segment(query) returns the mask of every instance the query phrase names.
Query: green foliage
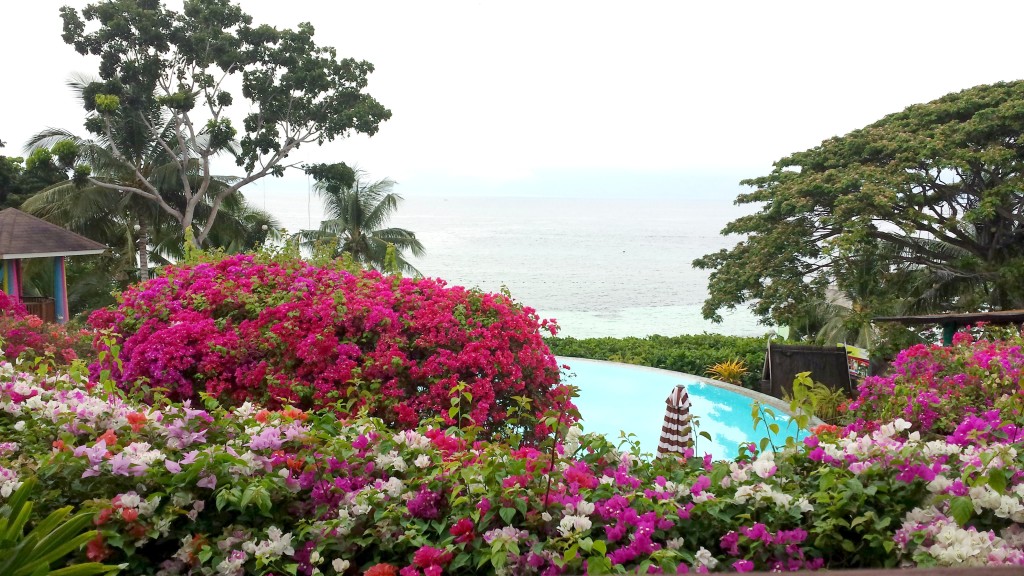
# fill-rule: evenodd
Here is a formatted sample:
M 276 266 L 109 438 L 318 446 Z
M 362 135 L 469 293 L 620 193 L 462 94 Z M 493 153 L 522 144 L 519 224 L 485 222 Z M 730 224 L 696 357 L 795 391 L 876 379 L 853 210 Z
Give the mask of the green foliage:
M 315 189 L 324 199 L 327 218 L 321 222 L 319 230 L 303 230 L 296 236 L 307 249 L 311 249 L 318 257 L 324 254 L 334 258 L 346 255 L 367 268 L 388 272 L 399 271 L 419 276 L 419 271 L 406 259 L 404 251 L 419 256 L 425 253 L 424 247 L 411 230 L 386 226 L 403 198 L 392 191 L 395 183 L 389 179 L 368 182 L 361 179 L 362 173 L 353 170 L 343 163 L 309 165 L 305 170 L 316 179 Z
M 841 390 L 835 390 L 820 382 L 812 379 L 810 372 L 803 372 L 796 375 L 792 388 L 792 393 L 784 394 L 783 400 L 790 403 L 793 414 L 806 413 L 818 418 L 827 424 L 837 424 L 840 416 L 839 406 L 848 400 L 847 395 Z
M 99 112 L 107 114 L 115 112 L 120 105 L 120 100 L 117 96 L 105 94 L 97 94 L 95 97 L 95 109 Z
M 706 333 L 701 335 L 685 335 L 670 337 L 655 335 L 644 337 L 576 339 L 572 337 L 554 337 L 545 339 L 553 353 L 562 356 L 614 361 L 653 367 L 701 375 L 708 366 L 737 359 L 747 366 L 759 367 L 763 364 L 766 347 L 766 338 L 738 337 Z M 760 370 L 746 373 L 742 378 L 741 385 L 747 388 L 757 389 L 760 379 Z
M 94 530 L 85 530 L 92 522 L 94 513 L 84 512 L 72 515 L 72 507 L 68 506 L 55 510 L 25 534 L 25 529 L 32 515 L 33 503 L 28 499 L 37 483 L 35 477 L 25 481 L 0 510 L 0 565 L 0 574 L 12 576 L 85 576 L 116 573 L 120 568 L 94 562 L 73 564 L 51 571 L 50 566 L 65 562 L 66 557 L 74 553 L 99 533 Z
M 63 40 L 81 54 L 99 57 L 99 82 L 90 82 L 83 93 L 87 129 L 98 139 L 111 139 L 113 159 L 140 180 L 106 185 L 111 192 L 128 191 L 172 217 L 182 230 L 194 225 L 197 245 L 206 246 L 220 206 L 243 186 L 267 176 L 281 176 L 292 160 L 285 160 L 303 144 L 319 144 L 356 133 L 372 135 L 392 113 L 364 91 L 373 68 L 369 62 L 338 58 L 335 49 L 315 43 L 313 26 L 305 22 L 293 30 L 253 24 L 252 18 L 229 0 L 186 0 L 178 12 L 157 2 L 130 0 L 100 0 L 81 9 L 62 7 Z M 146 174 L 139 152 L 150 146 L 164 151 L 172 172 L 183 184 L 184 209 L 169 200 L 157 174 Z M 213 191 L 209 157 L 225 153 L 232 155 L 244 174 L 223 187 Z M 211 207 L 205 215 L 198 214 L 196 208 L 205 203 Z M 233 110 L 244 110 L 244 116 L 231 118 Z M 92 185 L 104 186 L 101 179 L 91 178 Z
M 914 106 L 844 136 L 832 138 L 813 148 L 778 160 L 771 174 L 743 181 L 754 190 L 739 196 L 736 203 L 761 206 L 757 212 L 730 222 L 723 233 L 746 236 L 734 248 L 699 257 L 693 265 L 712 271 L 703 313 L 707 318 L 720 319 L 719 311 L 746 303 L 764 320 L 780 324 L 795 324 L 823 301 L 830 285 L 851 296 L 861 318 L 887 311 L 971 311 L 981 308 L 1007 309 L 1024 306 L 1024 224 L 1024 160 L 1018 140 L 1024 128 L 1024 80 L 977 87 Z M 850 317 L 847 329 L 863 326 L 863 320 Z

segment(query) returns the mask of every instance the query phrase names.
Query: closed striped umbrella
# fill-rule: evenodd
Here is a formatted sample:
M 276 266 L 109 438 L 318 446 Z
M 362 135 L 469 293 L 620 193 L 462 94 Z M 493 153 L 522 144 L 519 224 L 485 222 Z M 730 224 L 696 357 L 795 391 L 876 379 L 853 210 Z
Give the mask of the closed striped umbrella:
M 691 425 L 690 402 L 685 385 L 680 384 L 675 387 L 666 399 L 666 410 L 658 450 L 658 456 L 669 455 L 684 455 L 686 450 L 693 448 L 693 442 Z

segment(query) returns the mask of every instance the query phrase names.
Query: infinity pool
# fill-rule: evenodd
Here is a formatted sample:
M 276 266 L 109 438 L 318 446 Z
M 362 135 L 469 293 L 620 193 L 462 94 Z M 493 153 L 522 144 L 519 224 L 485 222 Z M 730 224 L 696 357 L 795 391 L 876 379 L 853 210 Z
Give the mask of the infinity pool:
M 689 374 L 626 364 L 576 358 L 558 357 L 558 363 L 570 365 L 568 383 L 578 386 L 580 390 L 576 403 L 583 419 L 582 425 L 585 432 L 600 432 L 618 445 L 621 431 L 634 433 L 644 452 L 656 453 L 665 411 L 665 399 L 677 384 L 686 384 L 691 404 L 691 413 L 697 420 L 695 428 L 696 454 L 710 453 L 715 459 L 731 459 L 738 455 L 740 443 L 758 442 L 768 435 L 777 446 L 784 445 L 786 436 L 798 436 L 795 424 L 790 424 L 785 404 L 774 398 L 748 390 Z M 751 416 L 752 406 L 755 399 L 778 414 L 779 435 L 770 434 L 763 422 L 755 432 Z M 711 441 L 696 434 L 702 431 L 710 433 Z

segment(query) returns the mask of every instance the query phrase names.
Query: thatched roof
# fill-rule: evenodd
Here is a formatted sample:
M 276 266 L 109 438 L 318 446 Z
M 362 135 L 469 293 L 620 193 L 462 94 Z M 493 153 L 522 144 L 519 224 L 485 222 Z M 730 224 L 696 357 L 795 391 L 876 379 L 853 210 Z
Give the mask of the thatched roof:
M 44 257 L 99 254 L 107 250 L 106 246 L 14 208 L 0 210 L 0 260 L 7 260 Z

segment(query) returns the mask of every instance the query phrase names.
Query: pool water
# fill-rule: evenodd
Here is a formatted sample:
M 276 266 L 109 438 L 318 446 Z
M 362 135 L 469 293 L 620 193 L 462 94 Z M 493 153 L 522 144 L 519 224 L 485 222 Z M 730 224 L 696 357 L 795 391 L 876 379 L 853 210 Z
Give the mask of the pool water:
M 665 399 L 678 383 L 686 385 L 690 400 L 695 432 L 696 453 L 699 457 L 709 452 L 715 459 L 732 459 L 739 454 L 739 445 L 752 442 L 758 444 L 763 437 L 770 437 L 775 446 L 782 446 L 789 435 L 801 440 L 795 423 L 791 424 L 783 402 L 768 396 L 689 374 L 626 364 L 576 358 L 558 357 L 558 363 L 570 365 L 566 382 L 580 388 L 579 397 L 575 401 L 583 418 L 582 426 L 585 432 L 599 432 L 618 445 L 621 431 L 634 434 L 644 452 L 656 453 L 665 411 Z M 763 421 L 755 431 L 751 414 L 755 398 L 778 416 L 776 421 L 766 414 L 769 423 L 775 422 L 780 426 L 779 434 L 771 434 Z M 701 431 L 710 434 L 711 440 L 697 435 Z

